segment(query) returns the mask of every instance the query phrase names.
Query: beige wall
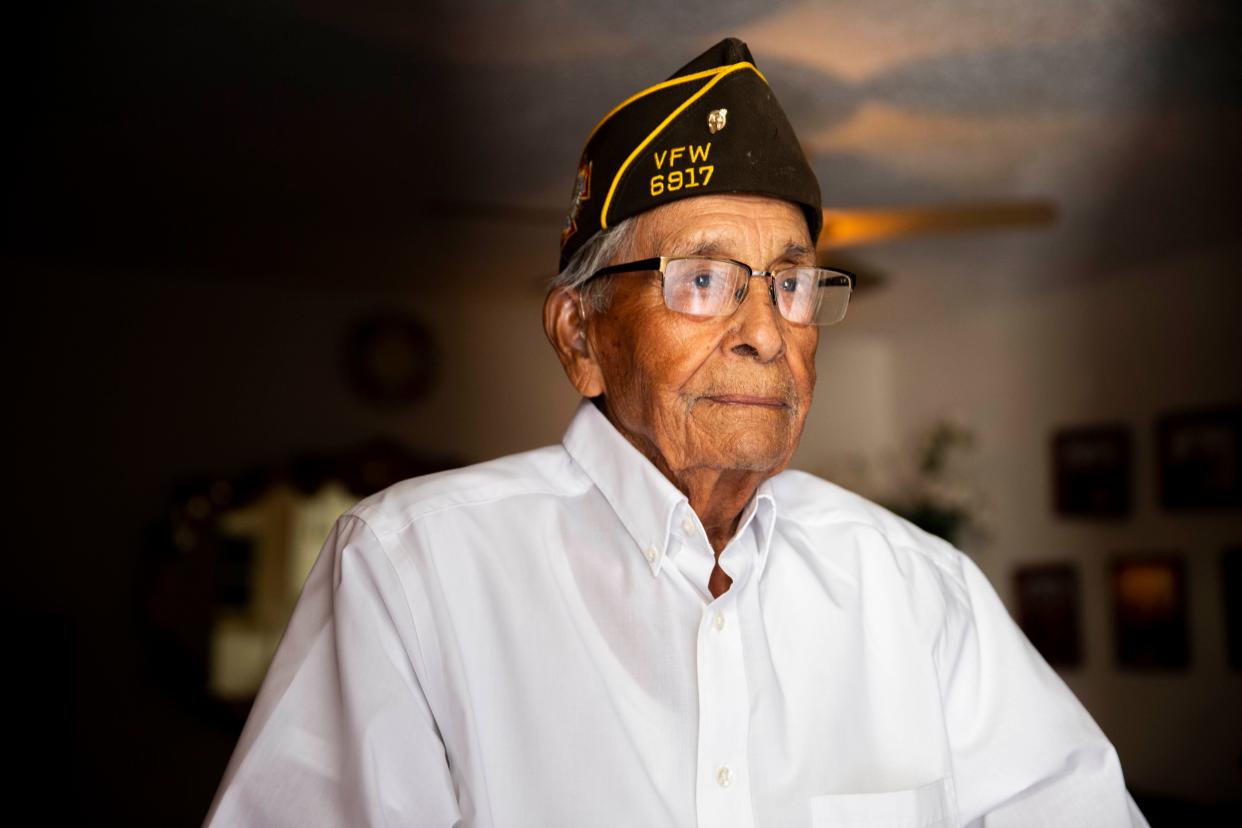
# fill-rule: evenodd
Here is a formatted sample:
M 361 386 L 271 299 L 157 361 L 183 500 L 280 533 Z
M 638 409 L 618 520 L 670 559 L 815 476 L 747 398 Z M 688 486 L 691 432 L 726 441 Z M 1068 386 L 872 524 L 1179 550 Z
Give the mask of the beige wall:
M 1242 400 L 1242 340 L 1237 315 L 1242 306 L 1242 290 L 1224 255 L 1160 266 L 1107 279 L 1087 279 L 946 311 L 945 323 L 908 327 L 869 317 L 866 327 L 881 331 L 892 354 L 894 396 L 896 436 L 948 411 L 975 427 L 980 440 L 974 469 L 988 500 L 989 539 L 971 550 L 1012 610 L 1012 575 L 1016 564 L 1042 560 L 1071 560 L 1079 564 L 1083 589 L 1084 665 L 1063 675 L 1120 750 L 1131 785 L 1148 792 L 1203 798 L 1234 797 L 1242 781 L 1242 675 L 1226 666 L 1220 558 L 1224 546 L 1242 541 L 1239 513 L 1172 514 L 1159 509 L 1155 487 L 1155 421 L 1161 413 L 1182 407 Z M 1118 552 L 1168 550 L 1184 554 L 1189 574 L 1191 669 L 1183 674 L 1151 675 L 1120 673 L 1115 667 L 1106 574 L 1109 557 Z M 1134 438 L 1134 514 L 1119 523 L 1059 519 L 1053 515 L 1049 440 L 1055 428 L 1099 422 L 1128 423 Z

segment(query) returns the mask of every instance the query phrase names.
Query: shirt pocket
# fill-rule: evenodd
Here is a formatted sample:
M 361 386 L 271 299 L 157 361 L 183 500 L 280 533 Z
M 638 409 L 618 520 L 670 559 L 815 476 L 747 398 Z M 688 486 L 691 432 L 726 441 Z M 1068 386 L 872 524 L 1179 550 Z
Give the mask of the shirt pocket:
M 946 793 L 946 779 L 941 779 L 916 788 L 878 793 L 845 794 L 817 796 L 810 798 L 811 828 L 940 828 L 949 824 L 950 813 Z

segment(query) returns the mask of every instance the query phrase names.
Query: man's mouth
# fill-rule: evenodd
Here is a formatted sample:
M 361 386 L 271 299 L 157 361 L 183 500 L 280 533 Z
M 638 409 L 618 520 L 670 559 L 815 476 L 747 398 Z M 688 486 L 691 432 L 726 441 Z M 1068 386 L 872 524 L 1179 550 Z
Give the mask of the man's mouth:
M 760 395 L 740 394 L 722 394 L 705 397 L 718 404 L 744 406 L 753 406 L 777 409 L 783 409 L 792 407 L 785 397 Z

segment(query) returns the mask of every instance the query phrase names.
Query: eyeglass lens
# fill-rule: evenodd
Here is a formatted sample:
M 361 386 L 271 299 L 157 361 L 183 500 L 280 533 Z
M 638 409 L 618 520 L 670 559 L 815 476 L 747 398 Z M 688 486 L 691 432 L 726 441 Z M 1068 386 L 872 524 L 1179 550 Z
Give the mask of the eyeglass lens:
M 706 317 L 727 315 L 733 312 L 744 293 L 751 274 L 745 267 L 732 262 L 710 259 L 681 258 L 667 260 L 664 271 L 664 300 L 669 309 L 690 315 Z M 775 275 L 774 288 L 778 309 L 784 318 L 796 324 L 832 324 L 843 319 L 851 290 L 848 277 L 830 270 L 813 267 L 795 267 L 782 270 Z

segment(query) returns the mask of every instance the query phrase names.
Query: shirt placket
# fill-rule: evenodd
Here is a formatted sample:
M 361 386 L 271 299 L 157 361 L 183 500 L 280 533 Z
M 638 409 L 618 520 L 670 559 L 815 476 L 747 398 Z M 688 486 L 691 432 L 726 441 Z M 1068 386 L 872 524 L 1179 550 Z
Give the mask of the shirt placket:
M 699 721 L 696 791 L 698 826 L 754 826 L 751 794 L 751 771 L 749 759 L 749 693 L 744 666 L 738 609 L 740 592 L 746 588 L 750 567 L 742 563 L 746 554 L 754 554 L 753 541 L 736 545 L 750 548 L 729 548 L 722 556 L 722 564 L 734 579 L 732 587 L 704 608 L 698 629 L 697 647 Z

